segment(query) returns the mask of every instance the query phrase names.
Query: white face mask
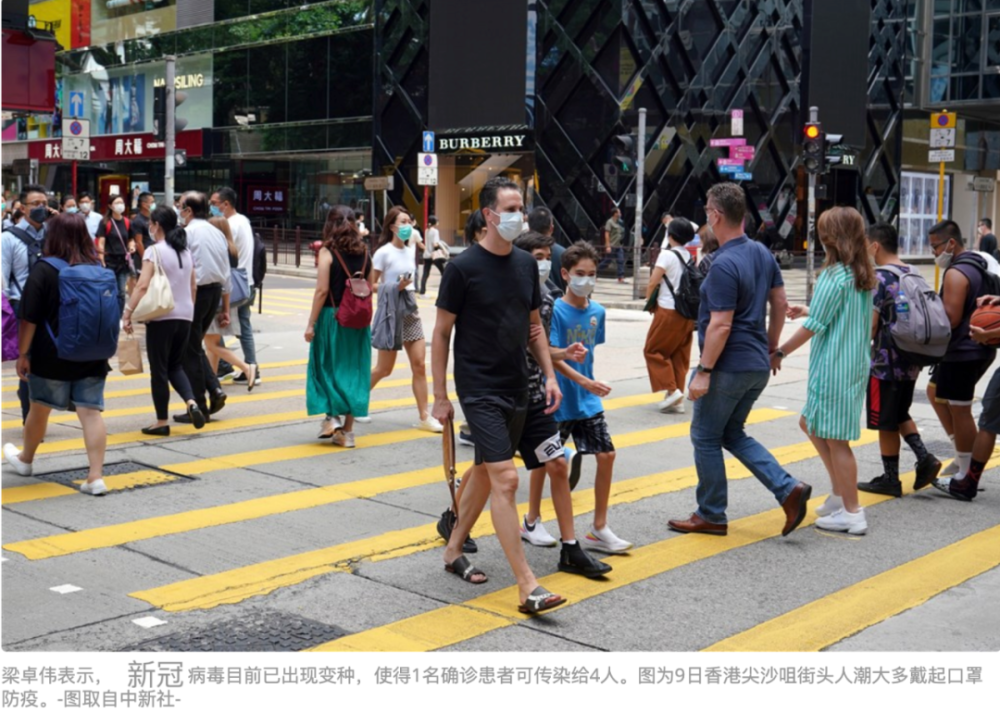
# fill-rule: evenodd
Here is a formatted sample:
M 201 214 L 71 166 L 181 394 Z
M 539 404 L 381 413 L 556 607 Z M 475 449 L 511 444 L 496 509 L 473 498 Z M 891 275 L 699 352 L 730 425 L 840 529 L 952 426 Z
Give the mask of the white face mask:
M 550 274 L 552 265 L 551 260 L 538 260 L 538 266 L 540 282 L 544 284 L 548 278 Z
M 577 297 L 588 297 L 593 291 L 596 286 L 596 277 L 578 276 L 571 276 L 569 282 L 569 288 Z
M 943 269 L 947 269 L 950 265 L 953 259 L 953 254 L 945 251 L 939 255 L 935 256 L 935 262 L 939 268 Z
M 88 202 L 80 203 L 80 208 L 81 212 L 88 215 L 91 211 L 92 204 Z
M 120 215 L 124 213 L 124 204 L 118 203 L 114 203 L 112 206 L 112 210 L 115 214 Z
M 505 241 L 511 242 L 521 235 L 523 224 L 523 218 L 520 212 L 508 213 L 494 213 L 500 217 L 500 223 L 495 225 L 498 232 Z

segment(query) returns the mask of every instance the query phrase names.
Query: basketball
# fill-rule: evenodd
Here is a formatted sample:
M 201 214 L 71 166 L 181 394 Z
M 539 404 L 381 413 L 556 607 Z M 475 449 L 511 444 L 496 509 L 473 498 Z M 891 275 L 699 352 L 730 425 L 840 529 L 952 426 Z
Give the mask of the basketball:
M 991 331 L 1000 328 L 1000 305 L 995 306 L 987 305 L 976 309 L 973 313 L 970 320 L 970 325 L 980 328 L 987 331 Z M 990 346 L 1000 346 L 1000 337 L 989 342 Z

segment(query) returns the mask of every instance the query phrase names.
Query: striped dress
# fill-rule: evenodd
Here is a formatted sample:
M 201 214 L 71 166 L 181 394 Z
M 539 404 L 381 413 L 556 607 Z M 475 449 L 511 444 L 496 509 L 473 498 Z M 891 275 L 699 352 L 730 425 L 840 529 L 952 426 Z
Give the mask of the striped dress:
M 871 292 L 856 289 L 852 269 L 842 264 L 837 264 L 823 271 L 818 280 L 809 316 L 803 326 L 814 333 L 810 354 L 806 404 L 803 413 L 809 433 L 820 438 L 838 440 L 855 440 L 860 437 L 860 423 L 869 373 L 869 358 L 871 323 Z

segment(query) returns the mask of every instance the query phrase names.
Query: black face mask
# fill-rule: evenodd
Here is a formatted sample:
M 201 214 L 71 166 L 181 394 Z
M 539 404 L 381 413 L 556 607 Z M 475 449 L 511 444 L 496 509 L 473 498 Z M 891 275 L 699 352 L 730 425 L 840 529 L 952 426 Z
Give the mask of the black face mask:
M 44 223 L 47 218 L 48 218 L 49 214 L 48 208 L 44 206 L 38 206 L 31 209 L 29 216 L 30 220 L 36 223 Z

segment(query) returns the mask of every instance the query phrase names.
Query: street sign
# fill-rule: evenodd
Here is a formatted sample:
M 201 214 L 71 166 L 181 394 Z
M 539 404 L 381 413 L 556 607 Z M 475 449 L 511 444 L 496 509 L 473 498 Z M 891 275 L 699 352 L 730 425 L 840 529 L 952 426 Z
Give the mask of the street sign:
M 747 161 L 752 161 L 755 157 L 755 146 L 736 146 L 731 148 L 730 152 L 731 158 Z
M 743 110 L 733 110 L 731 114 L 731 133 L 735 136 L 742 136 L 744 132 L 744 114 Z
M 71 91 L 69 94 L 69 116 L 72 118 L 83 118 L 85 101 L 84 92 L 80 91 Z
M 747 172 L 741 172 L 733 174 L 733 180 L 744 181 L 749 181 L 753 180 L 752 174 Z
M 932 149 L 943 148 L 954 148 L 956 144 L 956 130 L 947 128 L 943 129 L 932 128 L 930 131 L 930 146 Z
M 995 179 L 988 177 L 975 177 L 973 181 L 973 190 L 980 192 L 994 192 L 996 189 L 996 185 L 997 181 Z
M 369 177 L 364 180 L 364 189 L 367 191 L 385 191 L 394 189 L 394 176 L 376 176 L 374 177 Z
M 940 150 L 930 150 L 928 156 L 929 156 L 928 161 L 932 163 L 945 162 L 953 162 L 955 159 L 955 149 L 942 149 Z
M 435 167 L 418 166 L 418 179 L 417 184 L 423 186 L 438 186 L 438 169 Z
M 719 165 L 719 172 L 723 174 L 734 174 L 742 172 L 743 168 L 741 165 Z
M 734 166 L 738 167 L 742 170 L 744 163 L 743 159 L 735 158 L 721 158 L 717 160 L 717 165 L 722 166 Z
M 418 166 L 422 168 L 438 168 L 438 157 L 436 153 L 418 153 Z
M 435 150 L 435 132 L 429 131 L 424 131 L 422 135 L 422 148 L 424 153 L 433 153 Z
M 90 125 L 88 120 L 80 119 L 64 119 L 62 127 L 62 159 L 67 160 L 90 161 Z
M 710 140 L 710 146 L 714 148 L 721 147 L 726 147 L 745 146 L 747 142 L 745 138 L 733 138 L 729 139 L 714 139 Z
M 931 128 L 943 128 L 954 129 L 956 126 L 956 114 L 952 112 L 943 112 L 939 113 L 932 113 L 930 123 Z

